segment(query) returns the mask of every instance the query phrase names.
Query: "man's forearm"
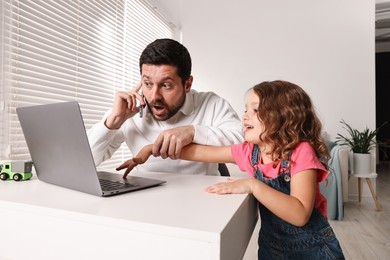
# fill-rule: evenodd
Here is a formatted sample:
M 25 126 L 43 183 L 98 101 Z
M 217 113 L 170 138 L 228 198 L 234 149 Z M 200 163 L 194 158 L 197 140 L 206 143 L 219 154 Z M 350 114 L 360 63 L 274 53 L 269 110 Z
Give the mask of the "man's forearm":
M 108 129 L 112 130 L 119 129 L 123 124 L 123 123 L 127 120 L 122 117 L 118 116 L 114 116 L 110 115 L 111 116 L 108 116 L 104 122 L 104 124 Z

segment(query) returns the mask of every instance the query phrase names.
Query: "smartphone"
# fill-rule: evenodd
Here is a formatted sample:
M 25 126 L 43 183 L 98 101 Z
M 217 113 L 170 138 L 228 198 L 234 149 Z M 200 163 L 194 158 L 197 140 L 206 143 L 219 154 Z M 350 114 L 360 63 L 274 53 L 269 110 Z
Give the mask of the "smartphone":
M 142 118 L 144 113 L 144 110 L 146 105 L 141 105 L 140 103 L 139 110 L 140 108 L 139 114 L 140 118 Z M 144 94 L 140 94 L 142 95 L 142 98 L 145 102 L 145 99 L 143 95 Z

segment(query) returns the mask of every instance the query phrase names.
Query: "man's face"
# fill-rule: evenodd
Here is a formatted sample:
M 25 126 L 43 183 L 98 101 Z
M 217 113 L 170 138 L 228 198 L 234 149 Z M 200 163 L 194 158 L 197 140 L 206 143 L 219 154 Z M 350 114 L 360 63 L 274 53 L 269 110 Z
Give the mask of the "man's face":
M 185 101 L 186 94 L 190 91 L 192 83 L 192 75 L 186 82 L 184 87 L 182 83 L 182 79 L 178 76 L 176 67 L 169 65 L 162 65 L 142 64 L 142 90 L 149 109 L 156 120 L 163 121 L 167 120 L 176 114 L 183 105 Z

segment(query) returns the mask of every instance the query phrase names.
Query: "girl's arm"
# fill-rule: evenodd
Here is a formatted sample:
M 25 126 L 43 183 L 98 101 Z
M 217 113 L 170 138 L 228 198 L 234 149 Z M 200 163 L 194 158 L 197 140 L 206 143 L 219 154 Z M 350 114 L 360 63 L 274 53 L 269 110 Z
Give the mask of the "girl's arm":
M 260 203 L 261 203 L 277 216 L 291 224 L 297 226 L 302 226 L 306 224 L 310 217 L 314 206 L 316 191 L 316 186 L 317 170 L 307 170 L 294 174 L 291 180 L 291 188 L 290 195 L 281 192 L 256 179 L 230 180 L 226 182 L 216 184 L 207 188 L 206 191 L 219 194 L 242 193 L 252 193 Z
M 115 169 L 118 171 L 127 168 L 123 176 L 125 179 L 130 172 L 130 171 L 139 164 L 142 164 L 146 162 L 148 158 L 152 155 L 152 152 L 153 144 L 150 144 L 143 147 L 136 156 L 124 162 L 124 163 Z
M 233 163 L 235 162 L 231 153 L 230 146 L 211 146 L 195 144 L 192 143 L 184 147 L 183 148 L 180 154 L 180 159 L 199 162 L 216 163 Z M 152 155 L 152 151 L 153 145 L 149 144 L 142 148 L 138 154 L 134 157 L 126 161 L 116 169 L 117 171 L 127 168 L 122 178 L 126 178 L 130 171 L 139 164 L 142 164 L 146 162 L 148 158 Z
M 231 152 L 231 146 L 213 146 L 201 145 L 192 143 L 184 147 L 183 148 L 180 155 L 180 159 L 191 161 L 211 163 L 235 163 L 234 159 Z

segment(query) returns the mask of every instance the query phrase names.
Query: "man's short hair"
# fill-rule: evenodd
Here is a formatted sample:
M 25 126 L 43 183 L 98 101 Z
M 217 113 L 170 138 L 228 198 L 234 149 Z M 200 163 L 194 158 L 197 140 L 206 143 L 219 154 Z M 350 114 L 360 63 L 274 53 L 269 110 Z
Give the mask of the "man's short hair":
M 177 68 L 177 73 L 182 80 L 183 86 L 191 74 L 191 66 L 192 66 L 190 54 L 184 45 L 172 39 L 158 39 L 148 45 L 141 54 L 139 62 L 140 70 L 142 75 L 142 64 L 163 65 L 169 65 L 173 66 Z

